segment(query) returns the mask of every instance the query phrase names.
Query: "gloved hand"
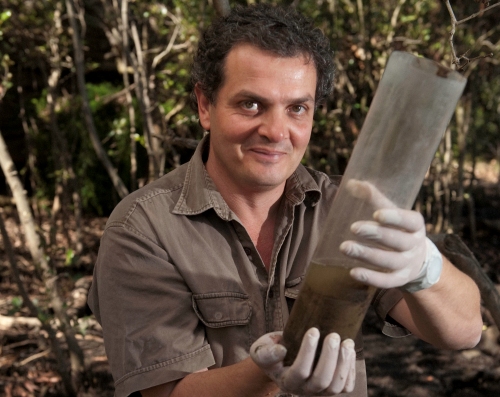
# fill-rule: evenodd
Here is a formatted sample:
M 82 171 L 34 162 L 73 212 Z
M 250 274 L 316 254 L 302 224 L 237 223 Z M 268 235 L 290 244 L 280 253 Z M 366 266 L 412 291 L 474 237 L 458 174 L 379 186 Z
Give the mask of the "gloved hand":
M 374 221 L 360 221 L 352 223 L 350 231 L 357 237 L 358 241 L 346 240 L 340 246 L 341 252 L 348 256 L 379 267 L 381 271 L 372 270 L 360 267 L 352 269 L 350 273 L 352 277 L 361 282 L 380 288 L 393 288 L 398 287 L 409 292 L 415 292 L 429 287 L 438 281 L 442 270 L 442 257 L 436 247 L 426 236 L 425 223 L 421 214 L 415 211 L 400 209 L 369 182 L 354 180 L 350 180 L 346 187 L 353 196 L 367 200 L 376 210 L 373 215 Z
M 354 389 L 356 372 L 355 367 L 356 357 L 353 340 L 347 339 L 340 343 L 340 336 L 334 332 L 325 337 L 320 357 L 315 368 L 313 369 L 314 358 L 320 335 L 318 329 L 312 328 L 305 333 L 300 349 L 294 362 L 290 367 L 286 367 L 282 364 L 286 354 L 286 348 L 280 344 L 282 337 L 282 332 L 274 332 L 265 334 L 252 344 L 250 351 L 250 355 L 254 362 L 262 369 L 264 373 L 272 379 L 282 391 L 303 396 L 329 396 L 345 392 L 350 392 Z

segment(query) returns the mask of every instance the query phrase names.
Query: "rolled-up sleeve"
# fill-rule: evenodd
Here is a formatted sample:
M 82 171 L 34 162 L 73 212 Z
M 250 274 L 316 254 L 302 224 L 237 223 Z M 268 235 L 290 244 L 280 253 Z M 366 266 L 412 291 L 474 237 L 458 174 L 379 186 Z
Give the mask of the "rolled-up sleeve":
M 102 239 L 97 262 L 94 271 L 94 277 L 89 296 L 89 305 L 103 328 L 106 351 L 115 383 L 116 397 L 128 396 L 132 392 L 182 378 L 191 373 L 212 366 L 215 362 L 202 325 L 192 306 L 192 294 L 176 268 L 169 260 L 168 254 L 153 241 L 132 227 L 119 222 L 108 225 Z
M 404 337 L 410 335 L 412 333 L 388 316 L 389 311 L 403 298 L 402 292 L 397 289 L 383 289 L 377 291 L 373 299 L 372 304 L 377 315 L 383 322 L 382 333 L 388 336 L 395 338 Z

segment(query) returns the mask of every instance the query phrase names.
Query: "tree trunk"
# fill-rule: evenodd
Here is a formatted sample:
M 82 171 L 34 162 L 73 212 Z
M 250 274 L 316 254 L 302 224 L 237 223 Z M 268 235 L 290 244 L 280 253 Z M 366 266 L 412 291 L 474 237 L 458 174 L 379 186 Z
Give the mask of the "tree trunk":
M 147 67 L 144 57 L 144 52 L 139 35 L 136 24 L 132 22 L 131 31 L 135 49 L 135 54 L 131 58 L 133 64 L 136 93 L 141 111 L 143 122 L 143 126 L 146 149 L 148 154 L 149 162 L 149 170 L 148 181 L 156 180 L 162 174 L 163 170 L 160 170 L 161 156 L 165 154 L 160 153 L 161 145 L 158 144 L 159 139 L 154 137 L 154 125 L 152 117 L 152 107 L 149 92 L 148 83 L 149 81 Z M 148 41 L 143 38 L 143 43 Z M 145 30 L 143 33 L 146 34 Z
M 137 189 L 137 157 L 136 140 L 135 111 L 132 100 L 132 96 L 130 90 L 130 84 L 128 72 L 128 61 L 130 58 L 129 41 L 128 30 L 129 32 L 128 11 L 128 0 L 121 0 L 121 9 L 117 10 L 117 14 L 121 15 L 121 39 L 122 37 L 121 48 L 123 68 L 122 72 L 124 85 L 126 92 L 126 103 L 128 108 L 130 129 L 129 133 L 130 139 L 130 164 L 131 168 L 130 172 L 131 182 L 131 190 L 133 191 Z
M 18 174 L 1 133 L 0 131 L 0 164 L 8 184 L 11 190 L 19 213 L 19 217 L 24 230 L 29 250 L 34 261 L 45 275 L 51 277 L 52 273 L 42 248 L 39 236 L 36 231 L 36 227 L 28 201 L 23 187 L 18 176 Z
M 436 220 L 431 223 L 436 226 L 434 226 L 434 232 L 439 233 L 443 230 L 444 214 L 443 210 L 442 191 L 443 190 L 442 183 L 441 173 L 442 165 L 439 159 L 437 162 L 435 169 L 435 174 L 433 182 L 433 195 L 432 200 L 434 204 L 433 212 Z
M 57 224 L 57 219 L 62 212 L 62 225 L 67 224 L 67 214 L 64 212 L 69 202 L 68 197 L 67 178 L 65 178 L 65 170 L 63 157 L 67 156 L 63 152 L 61 146 L 60 132 L 57 124 L 57 120 L 55 112 L 56 95 L 56 91 L 61 73 L 61 69 L 60 65 L 53 65 L 48 80 L 48 91 L 46 96 L 49 116 L 50 121 L 52 142 L 51 146 L 56 178 L 55 181 L 54 198 L 52 204 L 52 208 L 50 216 L 49 246 L 56 246 Z M 58 45 L 53 42 L 58 39 L 53 36 L 51 45 L 52 51 L 52 55 L 58 58 L 58 50 L 55 55 L 53 47 Z M 69 234 L 66 231 L 65 235 L 68 246 L 70 243 Z
M 57 213 L 55 210 L 57 205 L 61 206 L 63 217 L 63 232 L 70 246 L 73 245 L 69 234 L 67 218 L 68 218 L 67 209 L 71 196 L 74 206 L 75 228 L 76 236 L 74 244 L 75 249 L 78 254 L 82 251 L 81 232 L 81 221 L 82 205 L 76 175 L 72 165 L 72 161 L 65 133 L 60 130 L 55 109 L 58 96 L 58 92 L 59 82 L 62 70 L 59 46 L 59 37 L 62 33 L 61 9 L 57 9 L 54 15 L 54 21 L 55 31 L 50 39 L 51 59 L 51 65 L 52 69 L 48 81 L 48 88 L 47 99 L 53 143 L 54 161 L 59 164 L 60 175 L 56 184 L 56 189 L 51 222 L 51 244 L 55 243 L 54 237 L 57 230 L 56 221 Z M 62 8 L 61 4 L 57 5 Z
M 457 190 L 454 208 L 452 218 L 455 233 L 460 232 L 464 202 L 464 170 L 467 138 L 471 119 L 471 109 L 472 107 L 470 95 L 466 95 L 462 99 L 456 109 L 457 141 L 458 154 L 457 185 Z
M 39 236 L 36 231 L 36 227 L 25 191 L 19 179 L 18 174 L 1 133 L 0 131 L 0 165 L 13 195 L 26 239 L 28 247 L 36 267 L 41 273 L 42 279 L 50 297 L 50 303 L 55 314 L 61 323 L 61 329 L 65 336 L 67 342 L 70 356 L 74 391 L 78 389 L 81 383 L 81 376 L 84 370 L 83 353 L 78 344 L 68 318 L 64 310 L 64 305 L 62 300 L 58 293 L 56 282 L 55 272 L 51 268 L 47 256 L 44 251 Z
M 448 127 L 445 132 L 444 138 L 445 148 L 443 159 L 443 166 L 442 181 L 443 191 L 442 198 L 444 203 L 443 208 L 443 224 L 442 231 L 445 233 L 449 233 L 453 232 L 451 225 L 451 219 L 452 191 L 452 182 L 453 178 L 452 171 L 452 160 L 453 158 L 451 129 Z
M 75 56 L 74 60 L 80 94 L 82 98 L 82 109 L 91 141 L 97 156 L 103 165 L 111 179 L 115 189 L 120 197 L 123 198 L 128 194 L 128 190 L 119 176 L 117 171 L 110 161 L 102 145 L 97 133 L 90 107 L 87 93 L 85 85 L 84 68 L 84 56 L 74 11 L 74 4 L 73 0 L 67 0 L 65 1 L 72 30 L 73 41 Z
M 27 164 L 29 168 L 29 175 L 30 185 L 32 192 L 36 192 L 41 180 L 36 165 L 36 157 L 34 153 L 34 146 L 31 137 L 31 133 L 26 113 L 24 95 L 22 86 L 18 85 L 17 89 L 19 96 L 20 113 L 19 114 L 25 136 L 28 159 Z M 42 222 L 40 209 L 38 201 L 35 196 L 32 205 L 34 214 L 39 226 L 40 226 Z M 33 131 L 39 132 L 38 131 L 35 123 L 31 120 L 32 127 Z

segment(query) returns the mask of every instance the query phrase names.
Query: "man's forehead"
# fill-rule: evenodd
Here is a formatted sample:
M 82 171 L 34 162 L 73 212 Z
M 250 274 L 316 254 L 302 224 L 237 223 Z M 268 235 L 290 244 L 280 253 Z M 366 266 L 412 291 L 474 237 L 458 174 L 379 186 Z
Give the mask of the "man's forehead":
M 295 76 L 288 77 L 297 77 L 302 74 L 307 74 L 309 79 L 313 76 L 317 79 L 317 71 L 314 63 L 311 57 L 298 52 L 296 55 L 286 56 L 267 50 L 251 44 L 242 43 L 234 47 L 229 53 L 225 60 L 223 71 L 223 79 L 222 84 L 229 79 L 234 77 L 240 79 L 244 78 L 259 77 L 275 73 L 277 77 L 286 72 L 294 71 Z
M 256 44 L 248 42 L 241 42 L 234 45 L 228 53 L 224 61 L 224 65 L 227 66 L 227 61 L 229 57 L 233 57 L 237 53 L 246 53 L 250 52 L 253 54 L 260 54 L 265 57 L 277 58 L 285 60 L 292 59 L 302 59 L 305 65 L 311 63 L 314 65 L 314 61 L 311 53 L 304 51 L 299 51 L 299 50 L 292 52 L 291 50 L 289 53 L 284 51 L 273 51 L 272 49 L 264 48 Z
M 288 97 L 304 98 L 310 96 L 315 103 L 317 84 L 317 70 L 311 56 L 301 54 L 286 56 L 264 49 L 252 44 L 244 42 L 234 46 L 226 57 L 222 70 L 221 80 L 214 97 L 215 105 L 222 90 L 226 98 L 235 97 L 237 91 L 246 89 L 265 96 L 264 92 L 273 87 L 277 89 L 276 81 L 281 80 L 280 89 L 283 93 L 288 90 Z M 300 92 L 293 93 L 290 91 L 293 84 Z M 297 85 L 296 80 L 302 81 Z

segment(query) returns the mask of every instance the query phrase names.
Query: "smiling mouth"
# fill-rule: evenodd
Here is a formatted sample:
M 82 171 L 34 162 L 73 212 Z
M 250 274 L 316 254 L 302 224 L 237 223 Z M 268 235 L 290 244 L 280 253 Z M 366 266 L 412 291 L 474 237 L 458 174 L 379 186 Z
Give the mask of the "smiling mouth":
M 251 149 L 250 151 L 260 158 L 266 161 L 276 162 L 288 153 L 281 151 L 263 149 L 255 148 L 256 149 Z
M 273 156 L 277 156 L 284 155 L 285 153 L 281 151 L 273 151 L 258 149 L 252 149 L 252 151 L 259 154 Z
M 265 155 L 271 155 L 269 156 L 278 155 L 284 155 L 288 153 L 290 151 L 287 148 L 282 145 L 278 146 L 276 145 L 274 146 L 259 146 L 249 147 L 248 150 L 254 152 Z

